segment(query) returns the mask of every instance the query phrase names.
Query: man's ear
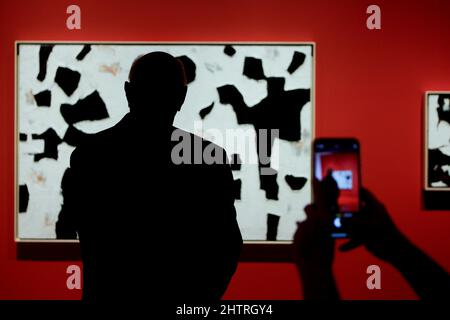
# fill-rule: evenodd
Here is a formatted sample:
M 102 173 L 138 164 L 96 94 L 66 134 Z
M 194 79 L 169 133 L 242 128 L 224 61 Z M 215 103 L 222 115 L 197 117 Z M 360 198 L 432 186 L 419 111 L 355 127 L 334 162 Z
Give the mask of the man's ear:
M 185 86 L 182 89 L 181 93 L 180 91 L 180 98 L 178 104 L 178 111 L 180 110 L 185 101 L 185 100 L 187 93 L 187 88 L 189 87 Z
M 132 90 L 132 86 L 130 82 L 126 81 L 125 80 L 124 87 L 124 88 L 127 100 L 130 107 L 130 109 L 132 104 L 133 98 L 132 100 L 133 95 Z

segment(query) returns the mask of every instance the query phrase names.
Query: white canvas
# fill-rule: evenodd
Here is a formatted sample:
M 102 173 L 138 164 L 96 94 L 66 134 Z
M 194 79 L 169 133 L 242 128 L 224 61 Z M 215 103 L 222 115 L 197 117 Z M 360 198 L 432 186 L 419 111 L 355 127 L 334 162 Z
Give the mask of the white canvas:
M 60 105 L 64 103 L 73 104 L 97 89 L 107 108 L 110 118 L 94 121 L 83 121 L 75 124 L 76 128 L 87 133 L 95 133 L 115 125 L 128 111 L 127 103 L 123 87 L 133 60 L 140 55 L 153 51 L 165 51 L 175 56 L 186 55 L 196 63 L 196 80 L 189 85 L 186 101 L 175 119 L 174 126 L 204 137 L 224 147 L 228 154 L 243 153 L 242 146 L 218 139 L 228 129 L 254 130 L 251 125 L 238 125 L 232 106 L 220 104 L 217 88 L 230 83 L 238 88 L 248 106 L 254 106 L 267 95 L 266 81 L 250 79 L 242 74 L 245 56 L 262 59 L 266 77 L 285 77 L 285 90 L 302 89 L 311 89 L 310 102 L 303 106 L 300 116 L 302 140 L 295 142 L 276 139 L 274 148 L 277 152 L 272 157 L 272 167 L 278 170 L 279 200 L 267 200 L 264 191 L 259 189 L 258 164 L 243 163 L 240 171 L 233 171 L 234 178 L 242 180 L 241 200 L 236 200 L 237 218 L 244 240 L 266 240 L 267 212 L 280 215 L 277 240 L 291 240 L 296 229 L 296 222 L 305 219 L 303 209 L 311 200 L 310 176 L 311 172 L 311 140 L 313 136 L 313 73 L 314 67 L 313 46 L 309 44 L 256 45 L 246 44 L 233 44 L 236 52 L 233 58 L 223 53 L 224 44 L 187 44 L 183 45 L 161 44 L 92 44 L 92 49 L 81 62 L 75 59 L 84 44 L 56 44 L 48 60 L 47 74 L 44 81 L 38 81 L 40 44 L 24 43 L 18 45 L 19 51 L 17 58 L 17 131 L 27 135 L 27 141 L 18 141 L 17 174 L 18 185 L 27 185 L 30 196 L 26 212 L 16 214 L 18 239 L 55 239 L 55 225 L 62 205 L 61 180 L 74 148 L 64 142 L 58 145 L 58 160 L 45 158 L 35 163 L 34 155 L 43 151 L 43 141 L 31 139 L 32 134 L 39 134 L 52 127 L 62 139 L 68 127 L 60 112 Z M 60 65 L 81 72 L 81 78 L 77 89 L 69 98 L 54 81 L 56 70 Z M 47 89 L 51 91 L 51 107 L 38 107 L 32 95 Z M 308 183 L 300 190 L 292 190 L 283 178 L 287 175 L 306 178 Z M 295 51 L 305 53 L 305 62 L 291 75 L 287 70 Z M 213 102 L 214 106 L 211 112 L 202 120 L 198 112 Z M 247 146 L 250 157 L 256 158 L 256 145 L 254 141 Z

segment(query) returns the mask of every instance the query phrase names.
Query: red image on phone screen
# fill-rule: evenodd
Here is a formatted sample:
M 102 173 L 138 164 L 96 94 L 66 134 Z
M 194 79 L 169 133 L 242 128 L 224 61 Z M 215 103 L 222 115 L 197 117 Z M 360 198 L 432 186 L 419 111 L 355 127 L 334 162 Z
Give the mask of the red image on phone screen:
M 359 174 L 359 164 L 358 153 L 351 151 L 329 151 L 317 152 L 315 156 L 315 176 L 320 181 L 327 180 L 331 183 L 335 183 L 339 192 L 338 200 L 337 201 L 340 213 L 355 212 L 359 211 L 359 183 L 360 179 Z

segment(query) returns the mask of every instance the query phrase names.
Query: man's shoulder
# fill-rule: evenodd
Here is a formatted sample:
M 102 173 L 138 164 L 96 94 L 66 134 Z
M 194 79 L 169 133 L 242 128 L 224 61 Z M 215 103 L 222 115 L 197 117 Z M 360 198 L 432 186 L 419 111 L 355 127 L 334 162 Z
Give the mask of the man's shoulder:
M 129 120 L 127 116 L 111 127 L 92 134 L 89 134 L 87 138 L 82 141 L 76 148 L 73 153 L 78 154 L 76 153 L 85 154 L 83 153 L 95 154 L 104 152 L 106 148 L 110 147 L 114 147 L 121 140 L 126 139 L 126 137 L 129 133 L 130 129 Z
M 88 153 L 99 151 L 99 147 L 104 146 L 111 138 L 114 132 L 114 128 L 110 128 L 93 134 L 89 134 L 88 138 L 84 140 L 75 148 L 74 153 L 81 153 L 90 152 Z
M 70 162 L 71 167 L 78 164 L 83 164 L 87 162 L 94 164 L 96 159 L 102 158 L 106 156 L 113 150 L 117 147 L 119 140 L 120 135 L 119 128 L 113 125 L 113 127 L 103 130 L 94 134 L 90 134 L 88 138 L 86 139 L 75 148 L 71 155 Z

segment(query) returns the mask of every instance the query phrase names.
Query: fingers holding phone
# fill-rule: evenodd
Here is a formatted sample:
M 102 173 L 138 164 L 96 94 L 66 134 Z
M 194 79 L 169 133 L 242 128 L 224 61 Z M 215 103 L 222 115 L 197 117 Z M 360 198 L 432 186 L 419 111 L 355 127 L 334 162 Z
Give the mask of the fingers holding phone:
M 374 194 L 365 188 L 361 188 L 361 208 L 360 213 L 351 220 L 347 226 L 349 234 L 350 241 L 344 244 L 340 248 L 341 251 L 349 251 L 361 243 L 373 254 L 379 258 L 391 262 L 399 251 L 399 247 L 405 244 L 407 240 L 394 224 L 384 204 L 376 198 Z

